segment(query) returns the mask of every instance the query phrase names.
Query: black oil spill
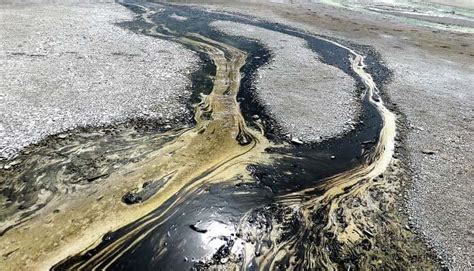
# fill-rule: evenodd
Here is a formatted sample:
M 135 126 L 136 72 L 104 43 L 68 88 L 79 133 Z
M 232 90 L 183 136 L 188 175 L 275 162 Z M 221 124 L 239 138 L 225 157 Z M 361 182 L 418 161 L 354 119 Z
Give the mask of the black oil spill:
M 237 97 L 241 105 L 242 113 L 249 124 L 253 125 L 252 117 L 258 115 L 261 120 L 266 131 L 266 136 L 270 139 L 278 142 L 286 139 L 277 122 L 273 119 L 257 96 L 254 84 L 256 71 L 270 60 L 272 56 L 270 51 L 258 42 L 240 37 L 226 35 L 209 26 L 212 21 L 221 20 L 253 25 L 259 27 L 304 39 L 307 43 L 310 49 L 317 53 L 323 62 L 338 68 L 355 79 L 357 83 L 357 89 L 362 90 L 364 86 L 359 77 L 352 71 L 349 60 L 350 52 L 328 41 L 287 26 L 271 23 L 253 18 L 240 15 L 216 13 L 193 7 L 161 4 L 164 9 L 153 15 L 152 19 L 160 25 L 165 26 L 160 30 L 167 34 L 171 34 L 165 29 L 171 29 L 176 37 L 185 36 L 189 33 L 197 33 L 216 41 L 227 44 L 247 52 L 248 56 L 245 64 L 241 70 L 242 76 L 240 89 Z M 379 86 L 386 82 L 390 74 L 389 70 L 380 64 L 378 54 L 368 46 L 353 45 L 366 56 L 366 61 L 371 71 L 377 71 L 374 75 L 374 82 Z M 364 105 L 362 115 L 367 115 L 364 122 L 365 126 L 376 126 L 381 123 L 380 117 L 377 121 L 377 113 L 369 109 Z M 123 26 L 143 30 L 144 26 L 136 27 L 137 21 L 130 23 L 122 23 Z M 157 5 L 152 3 L 139 3 L 152 9 Z M 187 18 L 186 20 L 177 20 L 172 18 L 173 14 Z M 132 0 L 124 4 L 128 7 L 135 7 Z M 343 44 L 352 44 L 343 41 Z
M 371 153 L 380 132 L 382 120 L 377 111 L 366 98 L 361 100 L 363 110 L 355 129 L 341 137 L 330 139 L 318 144 L 301 145 L 290 148 L 273 148 L 266 151 L 285 154 L 284 158 L 278 159 L 271 166 L 251 164 L 248 168 L 254 178 L 250 180 L 235 179 L 223 184 L 201 187 L 191 192 L 180 191 L 151 213 L 132 223 L 106 235 L 101 243 L 94 248 L 67 259 L 52 268 L 54 270 L 67 270 L 80 263 L 84 269 L 106 268 L 114 270 L 174 270 L 205 269 L 229 262 L 241 263 L 245 255 L 239 254 L 238 247 L 248 243 L 257 246 L 267 245 L 246 238 L 239 227 L 245 214 L 252 214 L 245 220 L 259 229 L 271 228 L 274 220 L 280 223 L 283 230 L 278 239 L 282 242 L 301 230 L 300 218 L 284 207 L 279 205 L 275 198 L 294 192 L 313 187 L 327 177 L 343 172 L 367 161 L 367 154 Z M 271 58 L 271 52 L 257 42 L 238 37 L 228 36 L 208 26 L 213 20 L 226 20 L 253 25 L 305 39 L 312 50 L 318 53 L 325 62 L 342 70 L 357 80 L 359 89 L 363 88 L 362 83 L 350 68 L 348 51 L 329 42 L 285 26 L 256 20 L 247 17 L 216 13 L 186 6 L 164 5 L 164 9 L 153 15 L 152 20 L 166 27 L 156 30 L 168 34 L 166 28 L 176 32 L 176 36 L 185 36 L 189 33 L 196 33 L 222 43 L 228 44 L 248 53 L 247 61 L 241 70 L 242 78 L 238 99 L 247 122 L 251 125 L 255 114 L 262 118 L 269 139 L 280 141 L 285 138 L 279 131 L 277 123 L 271 119 L 255 94 L 253 77 L 258 68 L 266 64 Z M 365 50 L 368 54 L 366 64 L 375 71 L 374 78 L 379 87 L 386 81 L 389 75 L 388 70 L 379 63 L 377 54 Z M 328 219 L 325 215 L 325 205 L 315 209 L 312 220 L 322 222 Z M 282 262 L 288 262 L 290 256 L 302 257 L 302 250 L 296 250 L 295 255 L 288 255 Z M 337 262 L 351 263 L 352 259 L 337 259 L 337 255 L 330 255 Z M 126 6 L 137 12 L 144 12 L 129 2 Z M 188 20 L 174 20 L 170 16 L 175 14 Z M 310 234 L 308 242 L 317 242 L 318 238 Z M 338 243 L 332 243 L 333 251 L 339 251 Z M 253 271 L 255 265 L 242 267 Z M 140 3 L 152 9 L 154 4 Z M 240 141 L 245 144 L 247 139 L 241 135 Z M 208 75 L 200 74 L 197 82 Z M 259 253 L 261 248 L 257 248 L 255 258 Z M 288 267 L 283 264 L 279 268 Z
M 219 254 L 219 250 L 229 246 L 229 240 L 236 240 L 238 233 L 237 225 L 244 213 L 252 208 L 270 203 L 272 199 L 271 192 L 264 187 L 254 183 L 238 185 L 241 180 L 235 180 L 232 185 L 215 185 L 202 187 L 188 195 L 179 194 L 171 198 L 167 202 L 145 217 L 105 236 L 102 243 L 95 248 L 82 255 L 73 257 L 61 264 L 52 268 L 54 270 L 67 270 L 76 263 L 87 262 L 83 269 L 88 270 L 92 268 L 103 269 L 115 253 L 111 253 L 107 259 L 102 259 L 100 262 L 88 262 L 94 255 L 103 250 L 107 250 L 108 246 L 121 237 L 127 236 L 127 241 L 116 248 L 117 252 L 126 250 L 126 253 L 108 267 L 111 270 L 187 270 L 205 264 L 204 259 L 212 259 L 215 254 Z M 146 223 L 166 211 L 170 205 L 174 205 L 171 211 L 166 212 L 166 217 L 160 219 L 160 223 Z M 132 241 L 144 236 L 146 237 L 134 246 Z

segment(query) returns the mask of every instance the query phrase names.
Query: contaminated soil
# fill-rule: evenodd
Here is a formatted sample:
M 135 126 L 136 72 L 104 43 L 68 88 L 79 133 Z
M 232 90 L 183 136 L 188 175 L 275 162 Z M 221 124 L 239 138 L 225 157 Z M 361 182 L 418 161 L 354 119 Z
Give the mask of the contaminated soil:
M 406 140 L 400 148 L 405 149 L 408 155 L 407 160 L 410 176 L 407 180 L 408 185 L 401 200 L 413 230 L 426 241 L 446 267 L 462 270 L 472 268 L 473 248 L 473 204 L 471 199 L 474 191 L 473 187 L 472 152 L 474 144 L 472 137 L 473 125 L 472 121 L 474 107 L 472 85 L 474 81 L 474 39 L 469 28 L 461 30 L 454 26 L 440 27 L 431 27 L 419 21 L 408 20 L 402 16 L 395 16 L 329 5 L 301 2 L 293 4 L 274 4 L 263 1 L 242 4 L 223 2 L 207 6 L 217 10 L 238 12 L 303 29 L 311 33 L 339 38 L 360 44 L 369 45 L 379 52 L 384 62 L 393 72 L 391 78 L 384 88 L 385 92 L 400 111 L 400 118 L 406 119 Z
M 178 125 L 164 129 L 140 129 L 139 125 L 112 126 L 57 135 L 35 146 L 3 166 L 2 176 L 14 181 L 13 190 L 2 190 L 3 195 L 24 196 L 7 198 L 4 216 L 9 219 L 2 229 L 2 256 L 10 268 L 95 266 L 124 268 L 165 265 L 173 267 L 177 260 L 184 260 L 183 266 L 198 268 L 227 267 L 307 268 L 326 266 L 348 269 L 358 267 L 399 268 L 470 268 L 472 255 L 472 182 L 472 162 L 470 157 L 472 124 L 472 38 L 464 33 L 446 31 L 408 23 L 403 19 L 380 16 L 364 16 L 365 12 L 317 4 L 276 4 L 224 1 L 207 7 L 212 13 L 199 9 L 130 2 L 124 5 L 136 14 L 133 20 L 121 26 L 136 33 L 185 48 L 210 65 L 192 73 L 194 105 L 181 101 L 181 105 L 194 113 L 194 120 L 186 126 Z M 308 47 L 326 63 L 355 79 L 353 96 L 361 105 L 358 120 L 352 130 L 314 144 L 285 137 L 284 111 L 278 117 L 259 95 L 258 75 L 271 65 L 272 54 L 286 51 L 262 39 L 231 38 L 209 28 L 210 19 L 251 25 L 306 40 Z M 21 182 L 36 180 L 34 188 L 25 190 Z M 297 117 L 300 124 L 306 117 L 310 123 L 311 114 Z M 434 250 L 429 251 L 420 237 Z M 105 155 L 98 155 L 102 149 L 108 150 Z

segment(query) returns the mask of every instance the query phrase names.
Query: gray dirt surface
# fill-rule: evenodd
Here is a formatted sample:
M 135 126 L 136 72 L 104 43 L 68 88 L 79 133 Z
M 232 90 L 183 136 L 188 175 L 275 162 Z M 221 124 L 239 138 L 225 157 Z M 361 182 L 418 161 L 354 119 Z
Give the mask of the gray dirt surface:
M 271 62 L 259 69 L 256 78 L 256 83 L 257 96 L 266 107 L 270 115 L 275 118 L 286 134 L 291 134 L 291 138 L 296 142 L 312 142 L 339 135 L 350 129 L 353 119 L 359 109 L 355 92 L 355 81 L 341 70 L 320 61 L 318 55 L 308 48 L 305 40 L 277 32 L 249 25 L 226 21 L 214 21 L 212 26 L 223 32 L 231 35 L 247 37 L 259 41 L 269 48 L 273 55 Z
M 417 226 L 421 233 L 440 254 L 441 259 L 446 259 L 452 268 L 458 270 L 465 270 L 473 267 L 474 245 L 474 203 L 473 199 L 474 185 L 473 179 L 474 151 L 473 137 L 474 127 L 473 123 L 474 109 L 474 69 L 462 69 L 458 65 L 435 58 L 418 59 L 416 63 L 408 58 L 414 54 L 422 54 L 416 48 L 409 54 L 404 53 L 387 57 L 388 64 L 395 72 L 395 77 L 388 90 L 393 100 L 398 103 L 400 108 L 407 116 L 411 130 L 408 135 L 408 149 L 411 154 L 412 167 L 415 171 L 413 187 L 408 193 L 407 207 L 411 219 Z
M 0 13 L 0 159 L 11 158 L 26 146 L 39 141 L 47 136 L 80 127 L 89 126 L 98 126 L 125 121 L 132 118 L 156 119 L 164 123 L 173 122 L 176 118 L 190 113 L 182 100 L 189 97 L 190 74 L 197 66 L 198 58 L 194 53 L 175 43 L 137 34 L 113 24 L 133 20 L 133 14 L 123 6 L 114 3 L 100 4 L 70 4 L 31 4 L 1 5 Z

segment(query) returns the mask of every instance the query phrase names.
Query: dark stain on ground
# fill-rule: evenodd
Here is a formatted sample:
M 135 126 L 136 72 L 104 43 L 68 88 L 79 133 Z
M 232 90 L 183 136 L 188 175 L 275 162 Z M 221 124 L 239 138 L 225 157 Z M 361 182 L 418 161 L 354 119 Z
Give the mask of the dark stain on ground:
M 115 232 L 108 234 L 106 239 L 97 247 L 85 253 L 66 260 L 52 269 L 60 270 L 88 260 L 121 237 L 128 234 L 133 229 L 166 210 L 170 205 L 174 205 L 170 212 L 162 222 L 148 224 L 133 233 L 134 237 L 120 246 L 125 248 L 141 235 L 146 233 L 146 237 L 113 262 L 113 269 L 135 269 L 148 270 L 156 268 L 175 268 L 174 263 L 183 261 L 182 269 L 207 267 L 218 259 L 218 254 L 228 254 L 224 252 L 234 244 L 235 238 L 231 238 L 231 234 L 237 235 L 238 220 L 247 212 L 257 206 L 262 206 L 255 211 L 255 215 L 265 217 L 274 212 L 271 219 L 284 220 L 273 217 L 282 212 L 274 202 L 275 197 L 311 187 L 323 178 L 348 169 L 362 162 L 365 158 L 363 153 L 369 153 L 374 144 L 366 142 L 376 142 L 381 126 L 380 116 L 367 100 L 362 100 L 364 111 L 355 130 L 340 138 L 331 139 L 319 144 L 297 146 L 293 148 L 269 149 L 268 152 L 279 152 L 292 155 L 279 160 L 272 166 L 253 165 L 248 167 L 255 179 L 242 184 L 202 188 L 190 195 L 178 195 L 170 199 L 151 214 Z M 211 13 L 200 9 L 170 5 L 153 16 L 153 20 L 182 35 L 193 32 L 236 47 L 248 53 L 247 61 L 241 71 L 243 76 L 238 97 L 242 111 L 248 122 L 252 123 L 252 116 L 257 115 L 264 121 L 267 132 L 273 140 L 282 140 L 283 136 L 277 131 L 277 125 L 268 114 L 256 96 L 253 81 L 256 70 L 270 60 L 271 56 L 270 52 L 258 42 L 225 35 L 209 27 L 209 23 L 214 20 L 229 20 L 254 25 L 305 39 L 312 50 L 318 53 L 326 63 L 337 67 L 355 78 L 359 83 L 359 90 L 364 91 L 359 79 L 350 69 L 349 52 L 329 42 L 277 24 L 272 24 L 238 16 Z M 202 243 L 203 234 L 214 234 L 211 223 L 218 223 L 220 228 L 231 229 L 225 234 L 215 237 L 220 247 L 210 246 Z M 289 236 L 299 224 L 294 220 L 285 226 L 288 230 L 282 237 Z M 372 54 L 366 58 L 369 66 L 379 66 L 376 55 Z M 134 203 L 142 200 L 139 196 L 129 192 L 124 199 Z M 169 18 L 171 14 L 187 17 L 186 21 L 176 21 Z M 126 26 L 132 29 L 140 24 L 135 22 Z M 207 221 L 208 225 L 202 223 L 197 228 L 196 221 Z M 202 261 L 209 258 L 211 252 L 216 254 L 211 256 L 211 263 Z M 133 10 L 143 12 L 132 5 L 126 5 Z M 91 266 L 100 267 L 102 263 L 93 262 Z M 380 82 L 384 74 L 376 75 Z M 192 261 L 184 261 L 185 256 Z M 199 75 L 208 78 L 205 73 Z M 240 141 L 245 144 L 243 136 Z M 290 176 L 284 172 L 292 172 Z
M 321 143 L 300 145 L 289 148 L 271 148 L 266 152 L 285 154 L 284 158 L 278 159 L 271 165 L 248 165 L 253 178 L 249 180 L 238 178 L 223 184 L 205 185 L 190 192 L 184 188 L 151 213 L 116 231 L 108 233 L 96 247 L 64 260 L 51 269 L 56 270 L 67 270 L 78 264 L 83 264 L 85 269 L 95 268 L 100 269 L 107 267 L 114 270 L 198 270 L 207 269 L 230 262 L 241 264 L 245 256 L 239 246 L 250 244 L 256 248 L 253 257 L 258 258 L 262 251 L 272 246 L 271 241 L 265 236 L 271 231 L 273 226 L 278 225 L 280 232 L 275 242 L 279 244 L 285 242 L 299 234 L 304 241 L 294 248 L 294 254 L 284 256 L 274 265 L 278 269 L 284 269 L 292 265 L 297 269 L 306 268 L 303 262 L 307 244 L 323 245 L 323 238 L 330 260 L 342 269 L 357 269 L 363 251 L 370 251 L 372 247 L 370 231 L 359 245 L 360 250 L 345 252 L 333 234 L 323 228 L 329 219 L 326 214 L 330 206 L 315 206 L 310 219 L 315 226 L 306 230 L 301 215 L 290 208 L 279 204 L 277 198 L 295 192 L 314 187 L 325 178 L 343 172 L 367 161 L 367 154 L 372 152 L 383 122 L 375 109 L 366 98 L 361 100 L 363 110 L 355 129 L 340 137 L 327 140 Z M 182 35 L 193 32 L 236 47 L 248 53 L 247 61 L 241 71 L 243 75 L 238 98 L 241 103 L 241 109 L 248 123 L 252 124 L 254 114 L 264 120 L 267 133 L 272 140 L 279 141 L 286 140 L 278 130 L 278 126 L 255 95 L 253 81 L 256 70 L 271 59 L 271 53 L 257 42 L 225 35 L 209 27 L 209 23 L 214 20 L 226 20 L 254 25 L 305 39 L 311 49 L 319 54 L 326 63 L 339 68 L 357 80 L 359 93 L 365 90 L 361 81 L 350 69 L 348 51 L 329 42 L 284 26 L 256 20 L 246 17 L 210 12 L 195 8 L 183 6 L 165 5 L 165 9 L 154 15 L 153 20 Z M 390 72 L 380 62 L 380 57 L 372 48 L 345 43 L 365 54 L 367 67 L 380 89 L 389 78 Z M 243 228 L 245 224 L 251 225 L 263 237 L 255 239 Z M 189 18 L 184 21 L 173 20 L 168 17 L 173 14 Z M 257 263 L 253 261 L 243 269 L 253 270 L 257 269 Z M 309 198 L 325 191 L 313 190 Z M 124 5 L 140 12 L 132 3 Z M 337 218 L 343 221 L 342 212 Z M 161 32 L 167 33 L 164 27 Z M 244 137 L 239 140 L 245 143 Z

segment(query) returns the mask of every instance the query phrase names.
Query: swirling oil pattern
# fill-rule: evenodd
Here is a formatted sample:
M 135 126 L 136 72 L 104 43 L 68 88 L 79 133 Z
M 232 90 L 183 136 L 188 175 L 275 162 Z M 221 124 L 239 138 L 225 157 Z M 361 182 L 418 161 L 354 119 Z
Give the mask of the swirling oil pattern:
M 195 110 L 196 127 L 182 133 L 162 148 L 173 152 L 175 157 L 167 160 L 152 159 L 145 165 L 153 168 L 153 163 L 167 163 L 146 176 L 158 181 L 147 183 L 151 190 L 131 192 L 123 196 L 124 202 L 130 205 L 139 205 L 157 198 L 154 209 L 126 225 L 104 235 L 102 239 L 83 251 L 64 259 L 53 266 L 51 270 L 188 270 L 192 269 L 269 270 L 336 270 L 432 268 L 434 263 L 422 251 L 410 232 L 404 229 L 404 220 L 397 211 L 395 203 L 400 181 L 394 180 L 403 169 L 398 160 L 394 158 L 397 116 L 386 107 L 380 88 L 389 75 L 388 70 L 379 63 L 377 54 L 367 48 L 304 33 L 295 29 L 236 14 L 220 13 L 189 6 L 128 1 L 121 3 L 137 14 L 136 20 L 123 26 L 143 34 L 176 41 L 207 57 L 215 67 L 212 92 L 203 95 Z M 266 109 L 253 97 L 252 82 L 254 72 L 271 58 L 271 52 L 254 40 L 224 35 L 208 25 L 215 20 L 232 21 L 276 31 L 304 39 L 310 48 L 321 56 L 324 62 L 340 69 L 357 80 L 363 109 L 358 127 L 343 136 L 312 145 L 291 145 L 278 140 L 277 124 L 264 114 Z M 263 122 L 253 122 L 251 116 L 256 113 L 262 116 Z

